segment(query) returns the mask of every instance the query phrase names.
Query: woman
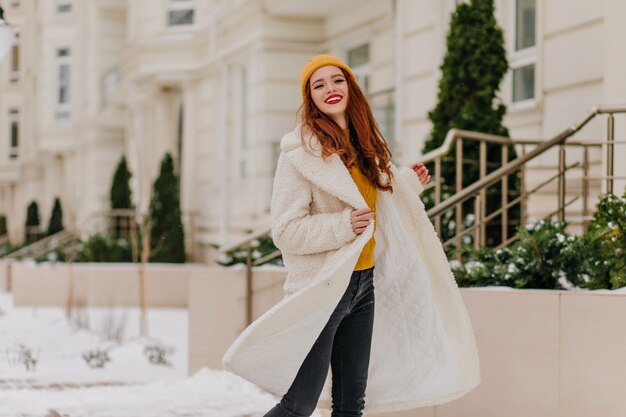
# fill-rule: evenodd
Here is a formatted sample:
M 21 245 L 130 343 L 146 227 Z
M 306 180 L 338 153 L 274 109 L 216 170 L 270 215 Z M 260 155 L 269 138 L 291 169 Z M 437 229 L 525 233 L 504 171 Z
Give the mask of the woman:
M 272 197 L 272 238 L 281 250 L 288 273 L 285 285 L 285 298 L 246 329 L 224 356 L 224 367 L 283 398 L 265 417 L 309 416 L 317 406 L 327 407 L 332 396 L 332 416 L 361 416 L 367 403 L 367 412 L 394 411 L 447 402 L 466 393 L 479 383 L 478 359 L 471 325 L 442 248 L 418 195 L 430 178 L 424 166 L 420 164 L 398 170 L 390 161 L 390 153 L 352 71 L 344 62 L 334 56 L 320 55 L 309 60 L 301 72 L 302 124 L 283 137 Z

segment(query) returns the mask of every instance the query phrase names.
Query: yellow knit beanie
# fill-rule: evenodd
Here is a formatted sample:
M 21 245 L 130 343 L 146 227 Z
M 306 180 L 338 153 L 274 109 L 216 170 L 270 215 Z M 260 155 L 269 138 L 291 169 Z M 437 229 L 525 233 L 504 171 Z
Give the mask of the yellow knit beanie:
M 339 58 L 331 55 L 317 55 L 309 60 L 303 67 L 301 71 L 300 82 L 301 80 L 301 94 L 304 101 L 309 80 L 313 73 L 318 69 L 322 67 L 332 65 L 346 70 L 350 75 L 354 82 L 357 82 L 354 74 L 347 64 Z

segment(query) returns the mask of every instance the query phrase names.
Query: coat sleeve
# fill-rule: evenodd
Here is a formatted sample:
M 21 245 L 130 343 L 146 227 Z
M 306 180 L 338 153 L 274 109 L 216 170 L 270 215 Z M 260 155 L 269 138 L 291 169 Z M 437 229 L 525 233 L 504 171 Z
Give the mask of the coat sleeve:
M 356 235 L 352 228 L 350 216 L 352 208 L 348 207 L 341 211 L 332 213 L 311 213 L 312 193 L 311 185 L 281 153 L 275 176 L 271 204 L 272 230 L 272 237 L 276 246 L 283 251 L 299 255 L 313 254 L 338 249 L 355 239 Z
M 418 195 L 423 191 L 424 187 L 419 180 L 419 178 L 415 172 L 409 167 L 401 167 L 395 169 L 398 174 L 398 180 L 402 181 L 405 184 Z

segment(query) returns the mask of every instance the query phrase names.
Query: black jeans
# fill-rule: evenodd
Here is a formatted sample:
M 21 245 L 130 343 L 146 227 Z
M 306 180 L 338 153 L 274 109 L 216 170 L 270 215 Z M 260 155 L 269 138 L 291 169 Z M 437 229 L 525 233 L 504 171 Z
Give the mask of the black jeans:
M 291 386 L 280 402 L 263 417 L 308 417 L 314 412 L 328 372 L 329 362 L 332 370 L 332 417 L 345 417 L 362 416 L 370 355 L 375 303 L 372 267 L 366 270 L 354 271 L 349 284 L 345 292 L 321 333 L 303 362 Z

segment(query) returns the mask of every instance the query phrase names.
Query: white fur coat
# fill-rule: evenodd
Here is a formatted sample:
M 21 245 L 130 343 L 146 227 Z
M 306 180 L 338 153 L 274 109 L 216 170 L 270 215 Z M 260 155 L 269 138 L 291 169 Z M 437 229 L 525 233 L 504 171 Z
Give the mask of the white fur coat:
M 376 209 L 376 235 L 374 284 L 376 289 L 376 306 L 365 412 L 394 411 L 444 403 L 460 397 L 480 383 L 478 356 L 470 320 L 439 240 L 418 196 L 422 186 L 411 168 L 394 169 L 393 193 L 379 191 Z M 368 207 L 339 156 L 333 154 L 324 161 L 316 137 L 306 136 L 303 147 L 300 132 L 296 130 L 283 136 L 272 198 L 272 237 L 281 250 L 288 273 L 285 285 L 285 298 L 248 327 L 231 346 L 223 358 L 224 367 L 280 397 L 286 393 L 302 363 L 346 289 L 360 252 L 373 233 L 373 221 L 359 237 L 353 232 L 350 222 L 350 210 Z M 330 403 L 330 371 L 318 405 L 328 408 Z

